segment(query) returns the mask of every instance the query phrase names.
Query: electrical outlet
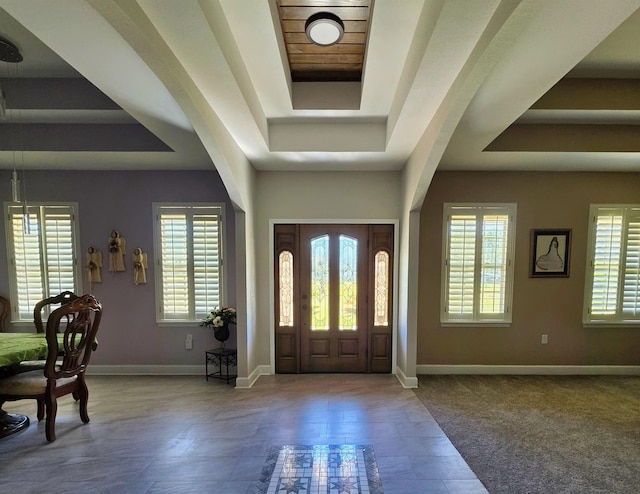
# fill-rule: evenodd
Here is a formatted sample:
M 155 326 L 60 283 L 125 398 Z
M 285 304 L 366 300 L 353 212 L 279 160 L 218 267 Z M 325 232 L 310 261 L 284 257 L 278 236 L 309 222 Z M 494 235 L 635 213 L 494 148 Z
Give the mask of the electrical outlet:
M 541 339 L 541 344 L 548 344 L 548 335 L 546 334 L 542 334 Z
M 193 348 L 193 339 L 192 334 L 187 334 L 185 340 L 185 349 L 190 350 Z

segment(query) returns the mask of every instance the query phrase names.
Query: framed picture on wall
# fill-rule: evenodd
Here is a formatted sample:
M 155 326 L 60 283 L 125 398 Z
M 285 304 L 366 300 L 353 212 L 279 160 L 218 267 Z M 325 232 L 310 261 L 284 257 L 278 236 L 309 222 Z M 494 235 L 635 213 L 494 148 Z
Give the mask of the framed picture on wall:
M 530 277 L 569 277 L 570 246 L 571 238 L 571 229 L 533 229 L 531 232 Z

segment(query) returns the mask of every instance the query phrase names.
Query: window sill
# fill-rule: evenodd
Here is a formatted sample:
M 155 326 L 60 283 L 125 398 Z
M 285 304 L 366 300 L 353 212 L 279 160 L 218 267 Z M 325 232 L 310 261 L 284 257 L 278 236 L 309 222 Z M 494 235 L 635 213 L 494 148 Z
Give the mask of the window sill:
M 590 321 L 586 322 L 583 322 L 583 327 L 586 328 L 640 328 L 640 321 Z
M 441 321 L 441 327 L 511 327 L 512 323 L 504 321 Z
M 13 320 L 9 321 L 10 324 L 17 328 L 31 328 L 35 333 L 35 327 L 33 319 L 29 320 Z M 46 328 L 46 318 L 43 322 Z
M 157 320 L 156 323 L 158 326 L 165 327 L 190 327 L 199 326 L 201 321 L 199 320 Z

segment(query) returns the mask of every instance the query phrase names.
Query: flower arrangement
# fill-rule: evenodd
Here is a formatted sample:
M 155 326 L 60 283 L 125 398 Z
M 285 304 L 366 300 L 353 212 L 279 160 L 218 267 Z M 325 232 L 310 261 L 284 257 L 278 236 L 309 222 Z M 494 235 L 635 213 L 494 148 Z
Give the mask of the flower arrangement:
M 200 326 L 204 326 L 216 328 L 226 326 L 230 324 L 236 324 L 237 318 L 237 313 L 235 309 L 230 307 L 220 307 L 222 308 L 217 308 L 211 311 L 209 315 L 205 319 L 201 321 Z

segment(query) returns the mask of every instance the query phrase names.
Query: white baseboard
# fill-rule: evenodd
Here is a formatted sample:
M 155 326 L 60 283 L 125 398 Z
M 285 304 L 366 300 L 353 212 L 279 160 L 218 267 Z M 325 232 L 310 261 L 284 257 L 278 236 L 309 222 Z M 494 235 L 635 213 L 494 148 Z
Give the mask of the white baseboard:
M 205 376 L 205 365 L 89 365 L 87 375 L 165 375 L 169 376 L 174 375 L 196 375 Z
M 500 374 L 505 375 L 640 375 L 640 366 L 594 365 L 577 366 L 567 365 L 533 365 L 529 366 L 509 365 L 436 365 L 427 364 L 416 366 L 417 375 L 458 374 L 496 375 Z
M 88 375 L 103 376 L 142 376 L 146 375 L 163 376 L 200 376 L 205 377 L 205 365 L 90 365 Z M 236 388 L 251 388 L 261 375 L 270 375 L 270 365 L 261 365 L 254 370 L 249 377 L 245 378 L 240 377 L 236 378 Z
M 418 382 L 417 377 L 407 377 L 401 369 L 397 367 L 396 370 L 396 377 L 404 388 L 418 388 Z
M 416 369 L 417 375 L 442 375 L 446 374 L 509 375 L 640 375 L 640 366 L 521 366 L 499 365 L 417 365 Z M 127 375 L 201 376 L 205 376 L 205 365 L 89 365 L 88 375 L 122 376 Z M 248 389 L 253 386 L 260 376 L 271 374 L 271 367 L 267 365 L 260 365 L 246 378 L 240 377 L 236 379 L 236 388 Z M 400 368 L 396 368 L 396 377 L 404 388 L 418 388 L 418 381 L 416 377 L 407 377 Z
M 253 386 L 260 376 L 267 375 L 271 375 L 271 367 L 268 365 L 261 365 L 256 367 L 252 373 L 246 378 L 240 378 L 240 377 L 236 379 L 236 388 L 245 389 L 251 388 Z

